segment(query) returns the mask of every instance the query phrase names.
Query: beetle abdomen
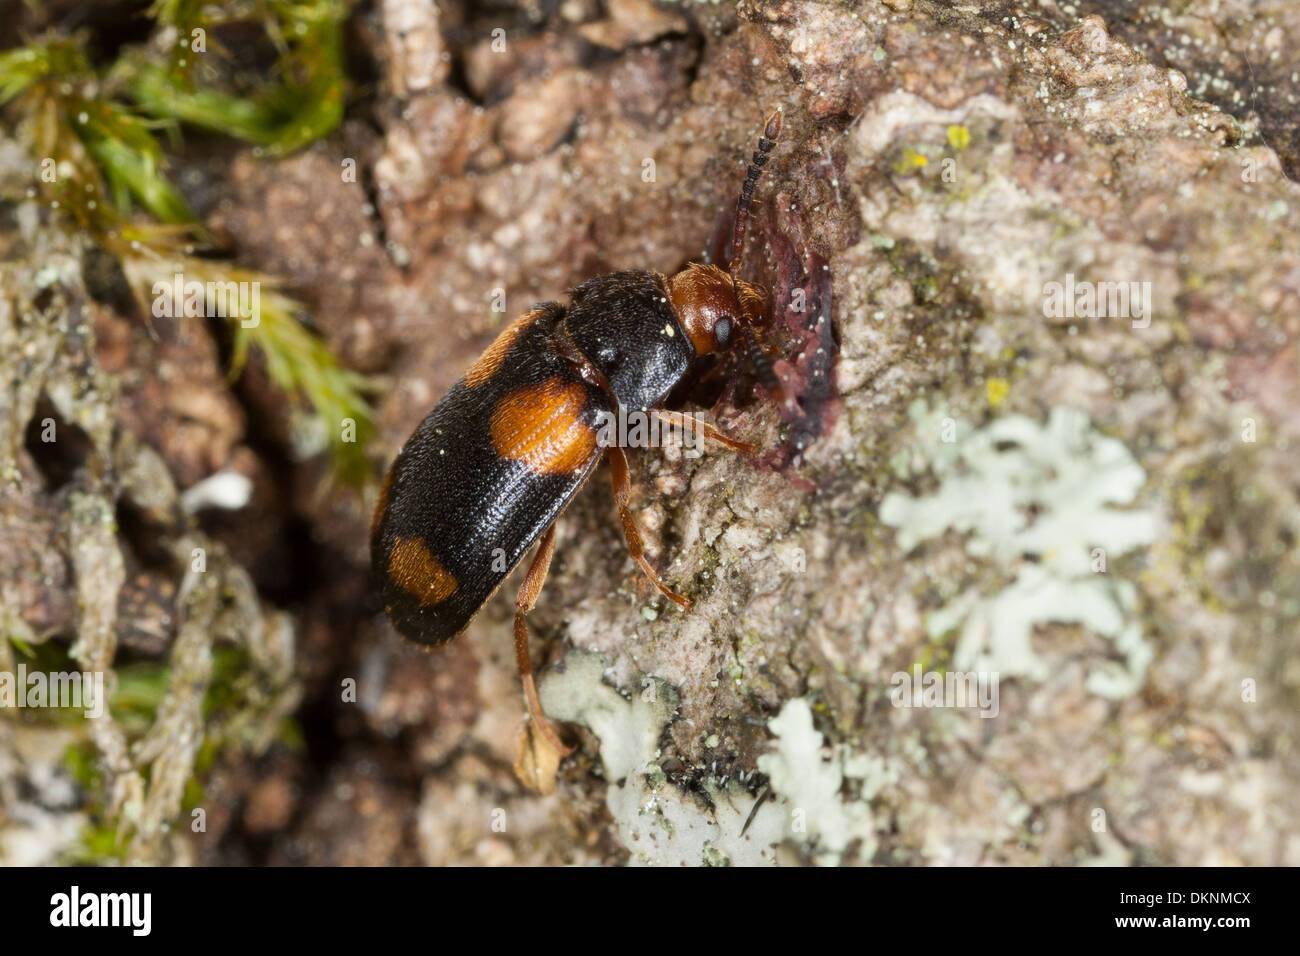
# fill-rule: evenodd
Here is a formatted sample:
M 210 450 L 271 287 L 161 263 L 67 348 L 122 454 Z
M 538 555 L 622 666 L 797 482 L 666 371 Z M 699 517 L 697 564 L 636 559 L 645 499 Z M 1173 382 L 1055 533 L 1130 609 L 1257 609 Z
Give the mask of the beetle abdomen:
M 597 442 L 598 414 L 609 407 L 605 397 L 550 347 L 551 334 L 565 310 L 550 302 L 527 313 L 506 329 L 419 425 L 393 463 L 378 504 L 371 539 L 372 568 L 390 618 L 403 635 L 422 644 L 444 644 L 463 629 L 587 479 L 602 454 Z

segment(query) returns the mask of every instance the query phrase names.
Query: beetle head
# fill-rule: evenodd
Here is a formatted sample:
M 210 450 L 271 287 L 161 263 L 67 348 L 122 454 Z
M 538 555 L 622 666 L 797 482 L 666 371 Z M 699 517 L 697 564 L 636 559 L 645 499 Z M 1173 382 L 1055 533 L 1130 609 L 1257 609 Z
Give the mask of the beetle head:
M 768 359 L 759 346 L 753 329 L 764 321 L 766 301 L 763 292 L 754 284 L 734 278 L 730 273 L 714 265 L 692 264 L 667 281 L 670 301 L 689 337 L 697 354 L 701 356 L 740 347 L 753 364 L 765 386 L 774 393 L 778 387 Z
M 733 282 L 732 276 L 717 266 L 693 264 L 672 277 L 667 284 L 671 303 L 687 332 L 698 356 L 724 351 L 742 337 L 741 328 L 748 325 L 762 315 L 765 302 L 763 294 L 752 284 L 739 280 Z

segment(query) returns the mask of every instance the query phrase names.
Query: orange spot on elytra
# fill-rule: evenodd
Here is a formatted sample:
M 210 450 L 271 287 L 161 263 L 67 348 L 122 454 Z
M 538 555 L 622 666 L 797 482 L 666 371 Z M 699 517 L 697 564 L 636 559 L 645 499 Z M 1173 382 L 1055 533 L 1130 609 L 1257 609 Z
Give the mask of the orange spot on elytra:
M 406 592 L 419 599 L 421 606 L 431 606 L 446 600 L 458 589 L 458 581 L 431 553 L 422 539 L 398 537 L 390 553 L 387 568 L 390 579 Z
M 476 387 L 488 381 L 500 368 L 511 348 L 523 333 L 545 310 L 535 309 L 523 314 L 501 332 L 493 342 L 468 369 L 464 376 L 465 386 Z
M 584 386 L 575 382 L 567 383 L 557 375 L 536 386 L 519 389 L 508 394 L 497 403 L 489 423 L 493 449 L 503 458 L 519 462 L 536 474 L 549 475 L 571 473 L 586 465 L 597 451 L 597 437 L 595 431 L 580 419 L 587 399 Z

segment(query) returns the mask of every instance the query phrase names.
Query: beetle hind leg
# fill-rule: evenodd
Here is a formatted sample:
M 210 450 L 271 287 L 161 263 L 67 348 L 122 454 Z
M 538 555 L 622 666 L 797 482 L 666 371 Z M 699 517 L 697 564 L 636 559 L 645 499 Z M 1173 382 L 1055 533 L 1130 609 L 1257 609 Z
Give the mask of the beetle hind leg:
M 614 497 L 619 510 L 625 538 L 630 555 L 653 585 L 666 597 L 684 609 L 690 608 L 691 601 L 671 590 L 661 579 L 644 554 L 644 547 L 640 533 L 630 509 L 630 478 L 626 456 L 621 448 L 615 446 L 608 448 Z
M 538 696 L 532 670 L 526 616 L 534 607 L 548 573 L 554 550 L 555 528 L 553 523 L 542 536 L 539 546 L 517 595 L 514 634 L 517 667 L 524 689 L 529 717 L 535 728 L 564 756 L 573 750 L 561 742 L 554 728 L 545 715 Z

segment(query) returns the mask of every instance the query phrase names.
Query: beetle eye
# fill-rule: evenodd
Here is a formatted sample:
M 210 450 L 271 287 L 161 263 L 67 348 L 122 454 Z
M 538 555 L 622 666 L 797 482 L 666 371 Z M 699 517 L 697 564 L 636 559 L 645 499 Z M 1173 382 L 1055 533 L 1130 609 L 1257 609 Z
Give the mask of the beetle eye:
M 719 347 L 725 347 L 728 343 L 731 335 L 732 327 L 731 319 L 723 318 L 717 321 L 714 326 L 714 332 L 715 340 Z

